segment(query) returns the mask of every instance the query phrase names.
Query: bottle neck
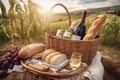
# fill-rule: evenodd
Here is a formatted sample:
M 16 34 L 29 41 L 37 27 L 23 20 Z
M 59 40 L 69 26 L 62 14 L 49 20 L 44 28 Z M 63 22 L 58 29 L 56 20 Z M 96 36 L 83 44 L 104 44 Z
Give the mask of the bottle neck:
M 74 23 L 73 21 L 71 25 L 72 26 L 68 27 L 74 29 L 76 25 L 75 21 Z
M 82 14 L 82 20 L 80 21 L 85 21 L 85 20 L 87 13 L 85 10 Z
M 85 19 L 81 19 L 81 22 L 85 22 Z
M 80 25 L 85 23 L 85 17 L 84 19 L 82 18 L 79 24 Z

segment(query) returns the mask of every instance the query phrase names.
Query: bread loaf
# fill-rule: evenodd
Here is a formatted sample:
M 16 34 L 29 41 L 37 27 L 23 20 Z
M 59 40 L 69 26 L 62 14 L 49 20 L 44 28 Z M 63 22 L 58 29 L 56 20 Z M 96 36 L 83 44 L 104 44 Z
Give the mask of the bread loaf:
M 50 59 L 54 57 L 53 56 L 60 54 L 62 53 L 56 51 L 56 52 L 51 53 L 45 57 L 45 62 L 50 63 Z
M 84 40 L 90 40 L 94 39 L 97 34 L 99 31 L 102 25 L 105 21 L 106 17 L 105 14 L 104 14 L 97 16 L 97 17 L 94 21 L 91 26 L 88 30 L 87 33 L 83 39 Z
M 20 50 L 18 54 L 20 58 L 24 59 L 27 58 L 31 57 L 39 53 L 44 51 L 45 49 L 45 45 L 41 43 L 33 43 L 31 44 L 30 44 L 26 46 L 25 46 Z
M 60 52 L 53 49 L 47 49 L 49 50 L 44 50 L 46 51 L 42 52 L 42 60 L 43 60 L 47 63 L 54 65 L 57 65 L 65 61 L 66 59 L 67 61 L 67 56 L 64 54 L 63 54 Z
M 55 65 L 57 65 L 65 61 L 66 59 L 67 61 L 67 56 L 64 54 L 60 54 L 56 55 L 51 58 L 50 59 L 50 64 Z
M 51 70 L 50 69 L 48 66 L 40 64 L 28 64 L 29 68 L 30 67 L 38 70 L 47 72 Z
M 56 51 L 53 49 L 48 49 L 43 52 L 42 53 L 42 60 L 45 60 L 46 56 Z

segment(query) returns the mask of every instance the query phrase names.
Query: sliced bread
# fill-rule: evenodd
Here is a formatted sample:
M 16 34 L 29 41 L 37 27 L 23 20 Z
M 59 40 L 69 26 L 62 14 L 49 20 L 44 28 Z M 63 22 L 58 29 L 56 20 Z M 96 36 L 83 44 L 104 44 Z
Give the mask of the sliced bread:
M 57 55 L 56 55 L 50 58 L 50 64 L 55 65 L 57 65 L 65 61 L 66 59 L 67 61 L 67 56 L 64 54 L 59 54 Z
M 45 60 L 46 56 L 56 51 L 53 49 L 48 49 L 43 52 L 42 53 L 42 60 Z
M 46 56 L 45 58 L 45 62 L 50 63 L 50 59 L 54 56 L 59 55 L 57 54 L 61 54 L 61 53 L 56 51 L 56 52 L 51 53 Z

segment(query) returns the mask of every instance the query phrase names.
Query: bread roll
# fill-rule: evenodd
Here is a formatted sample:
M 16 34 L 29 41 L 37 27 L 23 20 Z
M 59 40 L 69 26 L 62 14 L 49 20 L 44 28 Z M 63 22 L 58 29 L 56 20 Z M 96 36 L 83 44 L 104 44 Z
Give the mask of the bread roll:
M 48 49 L 43 52 L 42 53 L 42 60 L 45 60 L 46 56 L 52 53 L 52 52 L 56 52 L 55 51 L 54 49 Z
M 87 33 L 83 39 L 84 40 L 90 40 L 94 39 L 96 35 L 99 31 L 102 25 L 105 21 L 106 17 L 105 14 L 104 14 L 97 16 L 97 17 L 94 21 L 91 26 L 88 30 Z
M 56 52 L 51 53 L 45 57 L 45 62 L 50 63 L 50 59 L 54 56 L 59 55 L 57 54 L 61 54 L 61 53 L 56 51 Z
M 60 54 L 56 55 L 51 58 L 50 59 L 50 64 L 55 65 L 57 65 L 65 61 L 66 59 L 67 61 L 67 56 L 64 54 Z
M 18 54 L 20 58 L 24 59 L 27 58 L 31 57 L 37 54 L 38 53 L 43 52 L 45 49 L 45 45 L 41 43 L 32 43 L 32 44 L 25 46 L 20 50 Z
M 40 64 L 28 64 L 29 68 L 30 67 L 38 70 L 47 72 L 51 70 L 50 69 L 48 66 Z

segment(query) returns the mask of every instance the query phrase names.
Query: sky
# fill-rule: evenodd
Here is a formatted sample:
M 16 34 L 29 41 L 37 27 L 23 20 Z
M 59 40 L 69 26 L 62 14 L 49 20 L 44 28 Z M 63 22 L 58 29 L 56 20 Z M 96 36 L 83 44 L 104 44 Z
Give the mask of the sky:
M 65 5 L 69 10 L 70 11 L 74 11 L 84 9 L 93 8 L 97 8 L 109 6 L 120 5 L 120 0 L 31 0 L 34 2 L 40 5 L 46 9 L 50 9 L 51 6 L 56 3 L 61 3 Z M 8 10 L 9 8 L 8 0 L 2 0 L 5 5 L 7 8 Z M 28 1 L 26 0 L 22 0 L 26 2 Z

